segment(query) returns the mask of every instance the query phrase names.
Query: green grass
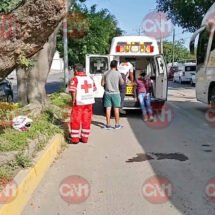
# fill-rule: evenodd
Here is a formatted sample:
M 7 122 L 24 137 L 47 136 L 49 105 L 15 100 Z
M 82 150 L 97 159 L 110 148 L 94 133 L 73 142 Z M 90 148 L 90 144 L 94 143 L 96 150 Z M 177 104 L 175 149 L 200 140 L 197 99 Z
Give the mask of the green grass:
M 42 114 L 40 117 L 33 121 L 31 128 L 26 132 L 20 132 L 10 127 L 0 127 L 0 153 L 9 152 L 18 152 L 14 160 L 11 161 L 4 165 L 0 166 L 0 189 L 6 183 L 11 180 L 18 170 L 24 168 L 31 167 L 32 163 L 32 159 L 36 156 L 37 152 L 43 150 L 49 141 L 54 135 L 59 134 L 65 134 L 64 120 L 65 120 L 64 116 L 67 109 L 66 108 L 70 107 L 71 99 L 71 95 L 64 93 L 55 93 L 51 95 L 50 94 L 49 99 L 52 104 L 58 107 L 56 109 L 53 107 Z M 20 107 L 16 104 L 11 106 L 11 105 L 4 103 L 0 103 L 0 121 L 11 120 L 11 116 L 13 118 L 15 113 L 19 111 L 18 116 L 21 109 L 17 109 Z M 36 144 L 32 153 L 29 157 L 24 154 L 24 151 L 29 148 L 28 144 L 33 141 L 40 139 L 40 142 Z M 59 113 L 59 117 L 57 117 Z
M 63 133 L 62 129 L 55 125 L 51 123 L 49 118 L 47 114 L 43 114 L 40 118 L 32 123 L 32 127 L 27 131 L 29 132 L 19 132 L 11 128 L 8 128 L 4 130 L 3 134 L 0 135 L 0 152 L 16 151 L 20 151 L 25 149 L 28 145 L 28 140 L 33 140 L 38 138 L 42 135 L 47 137 L 47 139 L 52 136 L 53 136 L 58 133 Z
M 53 95 L 52 93 L 49 97 L 49 98 L 51 101 L 51 103 L 61 108 L 65 108 L 63 107 L 67 106 L 71 104 L 71 96 L 69 94 L 63 93 L 54 93 Z

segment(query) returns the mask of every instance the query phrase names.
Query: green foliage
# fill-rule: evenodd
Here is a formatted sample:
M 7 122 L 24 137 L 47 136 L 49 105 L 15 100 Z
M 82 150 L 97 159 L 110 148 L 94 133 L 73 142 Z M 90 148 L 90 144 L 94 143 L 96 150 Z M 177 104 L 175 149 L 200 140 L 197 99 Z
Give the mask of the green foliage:
M 113 37 L 118 36 L 122 34 L 122 30 L 118 28 L 118 24 L 114 16 L 110 14 L 110 13 L 107 9 L 103 9 L 98 12 L 96 8 L 96 4 L 89 9 L 85 6 L 76 5 L 74 12 L 81 14 L 82 18 L 78 21 L 82 24 L 75 24 L 80 27 L 78 28 L 84 30 L 84 33 L 79 35 L 81 37 L 74 37 L 74 35 L 68 35 L 68 45 L 69 65 L 73 65 L 77 63 L 85 64 L 85 54 L 108 54 L 109 52 L 111 41 Z M 58 44 L 57 42 L 57 48 L 60 52 L 63 57 L 63 39 L 61 31 L 57 37 Z M 69 20 L 70 23 L 75 20 Z
M 176 41 L 175 44 L 174 49 L 175 49 L 174 53 L 175 58 L 174 56 L 175 61 L 177 61 L 189 59 L 195 59 L 195 57 L 194 56 L 190 54 L 189 50 L 184 46 L 184 43 L 181 39 L 180 41 Z M 167 63 L 173 62 L 172 61 L 172 57 L 173 43 L 171 42 L 165 41 L 164 44 L 164 56 Z
M 49 98 L 51 100 L 52 104 L 53 104 L 61 108 L 63 108 L 68 105 L 70 105 L 71 101 L 71 96 L 65 93 L 60 93 L 62 94 L 56 93 L 54 93 L 50 95 Z
M 0 5 L 0 13 L 4 12 L 5 13 L 9 12 L 13 10 L 20 4 L 24 2 L 24 0 L 1 0 Z
M 22 150 L 26 148 L 28 144 L 28 140 L 33 140 L 39 138 L 40 136 L 44 136 L 48 138 L 58 133 L 62 133 L 62 130 L 58 127 L 49 122 L 48 115 L 44 114 L 41 117 L 33 122 L 31 127 L 28 132 L 19 132 L 13 129 L 9 128 L 5 129 L 3 133 L 0 136 L 0 152 L 14 151 L 18 151 Z
M 33 67 L 35 62 L 31 59 L 26 57 L 27 56 L 25 56 L 21 54 L 22 55 L 19 55 L 17 62 L 21 68 L 28 69 Z
M 30 167 L 32 166 L 32 162 L 30 158 L 22 153 L 18 153 L 20 154 L 17 154 L 16 158 L 16 162 L 17 166 L 24 168 Z
M 156 0 L 157 4 L 158 4 L 157 9 L 160 11 L 166 12 L 170 18 L 171 18 L 174 23 L 191 32 L 193 32 L 200 27 L 202 20 L 203 16 L 205 15 L 207 11 L 214 2 L 214 0 L 187 0 L 183 1 L 179 0 Z

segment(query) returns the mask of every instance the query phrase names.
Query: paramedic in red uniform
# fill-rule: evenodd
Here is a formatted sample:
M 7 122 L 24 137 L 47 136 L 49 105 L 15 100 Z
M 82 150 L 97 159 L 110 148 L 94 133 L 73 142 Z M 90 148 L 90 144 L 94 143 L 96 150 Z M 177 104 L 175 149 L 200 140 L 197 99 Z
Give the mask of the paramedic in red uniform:
M 96 89 L 94 82 L 89 76 L 87 76 L 82 65 L 78 64 L 79 65 L 76 65 L 74 70 L 75 72 L 75 77 L 71 79 L 69 91 L 71 92 L 72 98 L 72 102 L 71 125 L 70 123 L 71 131 L 71 138 L 70 142 L 74 144 L 78 144 L 80 142 L 87 143 L 89 138 L 92 118 L 93 112 L 93 105 L 95 102 L 94 96 L 94 92 Z

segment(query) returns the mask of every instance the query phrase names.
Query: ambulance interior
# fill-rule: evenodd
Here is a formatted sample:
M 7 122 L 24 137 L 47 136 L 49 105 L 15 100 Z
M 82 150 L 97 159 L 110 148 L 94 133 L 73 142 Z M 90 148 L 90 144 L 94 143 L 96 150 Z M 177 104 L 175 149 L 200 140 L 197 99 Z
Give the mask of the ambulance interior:
M 144 71 L 146 71 L 148 77 L 152 80 L 153 80 L 153 93 L 152 97 L 154 97 L 155 93 L 156 85 L 156 66 L 155 62 L 154 57 L 147 57 L 139 56 L 141 57 L 136 56 L 134 57 L 119 57 L 118 60 L 119 62 L 123 62 L 125 60 L 126 62 L 130 62 L 133 65 L 134 69 L 134 80 L 138 79 L 139 75 Z M 132 100 L 132 98 L 134 98 L 136 94 L 135 89 L 130 85 L 129 84 L 129 80 L 127 86 L 126 99 Z

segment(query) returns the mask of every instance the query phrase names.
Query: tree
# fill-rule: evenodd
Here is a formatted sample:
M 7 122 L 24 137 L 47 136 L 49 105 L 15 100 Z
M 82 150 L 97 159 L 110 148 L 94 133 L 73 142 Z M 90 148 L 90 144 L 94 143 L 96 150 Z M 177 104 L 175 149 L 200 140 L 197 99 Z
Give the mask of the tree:
M 189 51 L 184 45 L 184 41 L 182 40 L 178 41 L 176 41 L 175 44 L 174 48 L 175 50 L 174 61 L 189 60 L 194 60 L 195 58 L 195 56 L 191 55 Z M 168 41 L 165 41 L 164 44 L 164 56 L 167 63 L 171 63 L 172 61 L 172 55 L 173 43 Z
M 185 1 L 177 0 L 156 0 L 157 4 L 157 9 L 164 12 L 168 14 L 168 15 L 172 20 L 174 24 L 177 24 L 183 28 L 191 32 L 193 32 L 200 27 L 202 20 L 203 16 L 205 15 L 207 11 L 214 2 L 214 0 L 183 0 Z
M 4 14 L 1 18 L 1 22 L 11 23 L 11 30 L 8 31 L 13 33 L 4 37 L 6 38 L 1 37 L 0 40 L 0 76 L 3 78 L 7 76 L 15 68 L 22 62 L 18 60 L 31 57 L 41 50 L 43 46 L 47 41 L 49 37 L 54 31 L 66 14 L 64 0 L 29 0 L 27 1 L 19 1 L 19 6 L 14 10 L 7 14 Z M 5 2 L 2 3 L 5 4 Z
M 73 33 L 68 33 L 69 59 L 69 64 L 73 65 L 77 63 L 85 64 L 85 54 L 108 54 L 109 52 L 111 41 L 113 37 L 117 36 L 122 35 L 122 30 L 118 26 L 118 24 L 114 16 L 110 14 L 110 12 L 106 9 L 101 10 L 97 12 L 96 5 L 93 6 L 89 9 L 85 6 L 76 5 L 76 6 L 73 12 L 70 12 L 70 19 L 68 19 L 69 27 L 69 31 Z M 58 36 L 57 41 L 58 39 L 57 48 L 63 57 L 62 31 Z M 70 24 L 73 22 L 73 25 Z
M 33 116 L 39 114 L 47 103 L 46 96 L 45 86 L 56 48 L 56 35 L 62 20 L 66 16 L 65 0 L 27 0 L 29 1 L 21 0 L 3 0 L 0 4 L 0 11 L 4 12 L 3 17 L 12 17 L 16 24 L 20 29 L 16 28 L 16 34 L 5 38 L 0 38 L 0 47 L 3 47 L 0 56 L 0 75 L 2 78 L 6 76 L 15 68 L 17 68 L 18 91 L 21 103 L 25 105 L 29 104 L 26 109 L 32 109 Z M 70 4 L 75 1 L 70 0 Z M 34 64 L 30 65 L 33 60 Z M 85 0 L 79 0 L 82 2 Z

